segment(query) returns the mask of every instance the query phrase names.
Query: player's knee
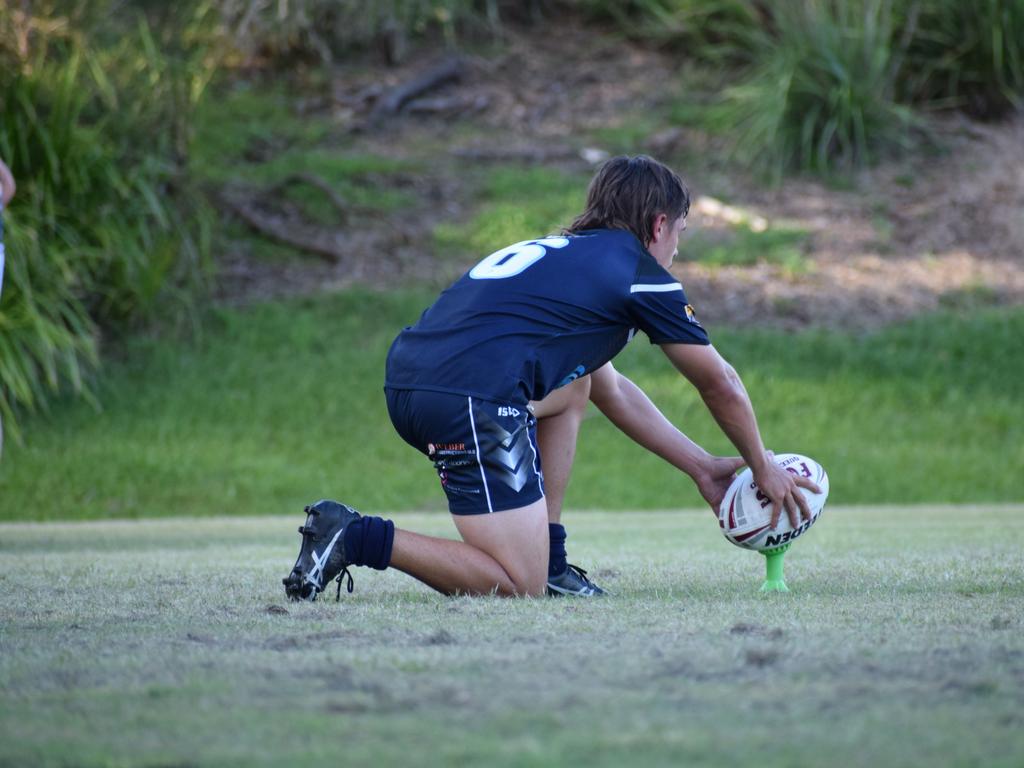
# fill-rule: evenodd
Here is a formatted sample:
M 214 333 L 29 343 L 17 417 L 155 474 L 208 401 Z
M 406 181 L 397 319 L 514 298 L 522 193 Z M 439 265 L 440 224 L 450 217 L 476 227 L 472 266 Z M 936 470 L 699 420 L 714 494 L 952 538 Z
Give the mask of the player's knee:
M 532 578 L 517 581 L 515 589 L 516 596 L 523 597 L 538 597 L 543 596 L 546 592 L 547 577 L 545 572 L 540 578 Z
M 577 380 L 566 386 L 568 393 L 568 398 L 566 406 L 567 410 L 577 411 L 581 412 L 585 410 L 589 402 L 591 387 L 591 380 L 588 375 Z
M 546 562 L 543 568 L 539 567 L 517 569 L 513 572 L 509 572 L 512 589 L 508 596 L 529 597 L 538 597 L 546 594 L 547 575 Z

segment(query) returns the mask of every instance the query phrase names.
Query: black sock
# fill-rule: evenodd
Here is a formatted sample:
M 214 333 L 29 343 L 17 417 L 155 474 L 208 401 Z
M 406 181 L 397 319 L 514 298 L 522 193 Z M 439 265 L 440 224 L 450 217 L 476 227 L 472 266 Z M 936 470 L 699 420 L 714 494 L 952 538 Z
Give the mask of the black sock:
M 567 536 L 565 529 L 562 525 L 555 523 L 549 523 L 550 548 L 549 565 L 549 576 L 555 576 L 559 575 L 565 571 L 567 566 L 567 556 L 565 547 L 565 543 Z
M 392 549 L 394 538 L 394 525 L 392 521 L 376 517 L 364 516 L 349 524 L 345 530 L 343 543 L 346 560 L 353 565 L 366 566 L 380 570 L 386 569 L 390 563 Z

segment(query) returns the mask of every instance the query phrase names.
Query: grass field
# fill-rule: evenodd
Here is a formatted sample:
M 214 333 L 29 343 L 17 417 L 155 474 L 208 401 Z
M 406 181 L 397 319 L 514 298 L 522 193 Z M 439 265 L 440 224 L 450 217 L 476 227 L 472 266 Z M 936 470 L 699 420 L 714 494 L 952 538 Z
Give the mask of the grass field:
M 275 766 L 301 763 L 416 766 L 447 765 L 938 766 L 1021 766 L 1024 759 L 1024 506 L 833 508 L 787 555 L 788 596 L 757 593 L 764 568 L 758 555 L 729 547 L 706 512 L 569 513 L 570 553 L 616 595 L 592 601 L 443 598 L 399 573 L 357 571 L 355 594 L 311 604 L 287 604 L 280 583 L 297 552 L 299 516 L 0 525 L 0 764 L 44 766 Z M 400 525 L 451 536 L 453 528 L 444 515 L 399 514 Z
M 445 503 L 430 464 L 396 436 L 387 416 L 382 390 L 385 353 L 398 329 L 415 320 L 434 295 L 426 291 L 349 291 L 338 295 L 222 311 L 197 343 L 137 337 L 120 350 L 121 360 L 110 363 L 97 390 L 102 412 L 81 401 L 60 400 L 47 415 L 25 424 L 26 445 L 7 444 L 0 465 L 0 520 L 281 514 L 324 496 L 337 496 L 363 510 L 442 511 Z M 797 451 L 814 457 L 829 470 L 834 504 L 1020 502 L 1024 451 L 1024 310 L 1005 309 L 921 318 L 868 336 L 810 331 L 798 334 L 713 329 L 713 341 L 741 373 L 756 407 L 767 445 L 777 451 Z M 584 423 L 567 505 L 578 508 L 664 508 L 696 506 L 701 502 L 688 479 L 630 442 L 595 411 Z M 680 427 L 714 452 L 734 453 L 692 387 L 674 371 L 659 350 L 640 337 L 615 360 Z

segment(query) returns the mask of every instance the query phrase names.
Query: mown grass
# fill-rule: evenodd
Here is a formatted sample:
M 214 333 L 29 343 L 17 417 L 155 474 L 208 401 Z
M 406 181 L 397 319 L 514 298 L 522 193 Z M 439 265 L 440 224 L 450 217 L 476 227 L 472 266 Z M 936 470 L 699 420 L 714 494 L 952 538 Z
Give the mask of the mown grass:
M 416 319 L 434 295 L 418 291 L 354 292 L 221 312 L 198 343 L 139 338 L 130 341 L 97 388 L 103 411 L 70 399 L 58 402 L 47 416 L 30 421 L 24 446 L 7 445 L 0 467 L 0 520 L 19 520 L 281 513 L 324 496 L 337 496 L 361 509 L 444 510 L 444 500 L 429 463 L 395 435 L 387 417 L 382 391 L 384 356 L 397 330 Z M 753 399 L 768 446 L 778 451 L 795 450 L 817 458 L 829 470 L 835 503 L 1021 501 L 1019 477 L 1024 464 L 1024 397 L 1017 383 L 1024 378 L 1024 309 L 957 312 L 953 310 L 863 337 L 827 332 L 785 333 L 711 329 L 716 345 L 741 373 Z M 700 502 L 688 479 L 630 442 L 595 411 L 582 425 L 577 465 L 566 502 L 570 507 L 657 508 L 696 506 Z M 674 422 L 714 452 L 733 452 L 692 388 L 641 337 L 616 360 L 617 367 L 639 383 Z
M 743 223 L 722 232 L 713 233 L 698 231 L 681 246 L 680 259 L 696 261 L 711 266 L 749 266 L 759 263 L 776 264 L 794 273 L 807 271 L 812 268 L 812 263 L 805 254 L 805 245 L 809 235 L 807 229 L 791 226 L 773 226 L 757 232 Z
M 556 233 L 569 226 L 584 206 L 589 175 L 544 167 L 499 166 L 478 177 L 469 177 L 470 184 L 479 185 L 479 204 L 465 222 L 440 223 L 435 229 L 435 251 L 439 255 L 456 253 L 470 258 L 478 254 L 486 254 L 530 236 L 524 233 Z M 809 231 L 792 223 L 775 223 L 762 229 L 753 229 L 748 222 L 741 222 L 729 228 L 715 231 L 697 229 L 680 244 L 680 259 L 715 266 L 749 266 L 760 262 L 780 265 L 794 272 L 802 272 L 812 268 L 811 260 L 804 254 Z
M 416 204 L 416 194 L 391 182 L 397 174 L 420 170 L 418 163 L 350 150 L 351 139 L 339 135 L 329 119 L 320 115 L 302 115 L 297 112 L 295 98 L 282 87 L 239 83 L 233 85 L 219 84 L 216 97 L 204 101 L 196 116 L 189 170 L 210 187 L 241 188 L 281 205 L 289 204 L 312 224 L 334 229 L 347 229 L 367 215 L 384 215 Z M 218 232 L 221 241 L 243 243 L 250 253 L 265 260 L 285 261 L 302 255 L 297 249 L 251 234 L 242 222 L 228 218 Z M 314 176 L 328 184 L 346 207 L 340 212 L 322 190 L 295 178 L 297 174 Z
M 312 762 L 410 766 L 448 764 L 500 766 L 594 765 L 819 766 L 839 760 L 847 766 L 1018 766 L 1024 759 L 1024 560 L 1023 507 L 828 508 L 822 520 L 787 554 L 788 595 L 759 595 L 763 567 L 759 556 L 728 546 L 708 513 L 569 513 L 570 553 L 615 594 L 593 601 L 444 598 L 397 572 L 357 571 L 355 594 L 311 604 L 287 604 L 279 581 L 296 555 L 298 516 L 0 526 L 0 764 L 46 766 L 271 766 Z M 441 535 L 454 535 L 446 515 L 397 514 L 398 525 Z
M 567 227 L 583 208 L 589 176 L 541 167 L 498 166 L 477 180 L 480 186 L 480 203 L 472 217 L 464 223 L 443 223 L 435 228 L 435 250 L 441 253 L 458 253 L 475 259 L 530 236 L 523 233 L 556 233 Z
M 221 84 L 213 97 L 203 102 L 197 110 L 192 128 L 194 132 L 190 155 L 191 171 L 204 180 L 223 183 L 235 180 L 239 173 L 247 173 L 246 166 L 261 158 L 270 159 L 283 150 L 311 150 L 328 138 L 332 129 L 328 120 L 314 115 L 300 120 L 294 108 L 294 97 L 281 87 L 240 83 L 229 87 Z
M 315 172 L 333 185 L 351 184 L 353 177 L 413 170 L 416 166 L 395 158 L 363 153 L 344 153 L 344 145 L 352 141 L 340 133 L 327 117 L 318 114 L 304 115 L 298 112 L 294 93 L 288 93 L 284 87 L 240 83 L 232 86 L 220 85 L 216 96 L 204 102 L 196 114 L 191 157 L 192 171 L 203 180 L 222 183 L 248 182 L 270 184 L 291 173 Z M 368 195 L 373 191 L 365 188 L 364 193 Z M 371 199 L 359 203 L 371 203 Z

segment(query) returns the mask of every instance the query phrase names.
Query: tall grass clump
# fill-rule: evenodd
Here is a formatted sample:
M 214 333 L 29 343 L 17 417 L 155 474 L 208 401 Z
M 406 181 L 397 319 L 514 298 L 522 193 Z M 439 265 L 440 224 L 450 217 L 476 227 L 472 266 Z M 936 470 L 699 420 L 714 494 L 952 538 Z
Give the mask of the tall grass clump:
M 613 23 L 627 37 L 681 53 L 686 56 L 699 58 L 706 62 L 733 64 L 748 62 L 763 41 L 766 28 L 772 21 L 770 6 L 751 0 L 567 0 L 566 4 L 582 13 L 588 19 Z
M 775 7 L 772 33 L 761 36 L 749 73 L 739 82 L 725 90 L 717 118 L 723 128 L 734 133 L 739 158 L 776 176 L 795 168 L 827 173 L 868 164 L 886 151 L 904 145 L 915 119 L 911 109 L 897 100 L 896 79 L 899 63 L 890 4 L 882 0 L 810 0 L 800 4 L 781 4 Z
M 798 2 L 768 3 L 751 0 L 566 0 L 564 4 L 594 18 L 614 24 L 626 35 L 679 53 L 682 58 L 715 73 L 713 107 L 701 111 L 701 123 L 733 138 L 737 158 L 777 178 L 785 171 L 806 170 L 826 174 L 861 167 L 907 145 L 912 134 L 926 126 L 919 113 L 959 109 L 974 118 L 997 119 L 1024 107 L 1024 0 L 802 0 Z M 692 101 L 701 94 L 687 94 Z
M 16 44 L 0 48 L 0 152 L 18 179 L 18 192 L 6 216 L 7 275 L 0 303 L 0 408 L 6 428 L 17 436 L 17 414 L 45 408 L 48 400 L 65 386 L 85 392 L 85 373 L 98 364 L 100 335 L 152 320 L 190 316 L 191 300 L 201 289 L 207 272 L 209 219 L 201 197 L 183 174 L 187 137 L 181 136 L 189 110 L 202 92 L 206 63 L 186 69 L 166 57 L 144 21 L 111 44 L 96 47 L 73 15 L 39 18 L 17 11 L 3 21 Z
M 912 34 L 908 48 L 906 65 L 901 74 L 902 85 L 907 97 L 917 102 L 960 109 L 979 119 L 997 119 L 1024 105 L 1024 0 L 978 0 L 971 2 L 956 0 L 913 0 L 904 9 Z

